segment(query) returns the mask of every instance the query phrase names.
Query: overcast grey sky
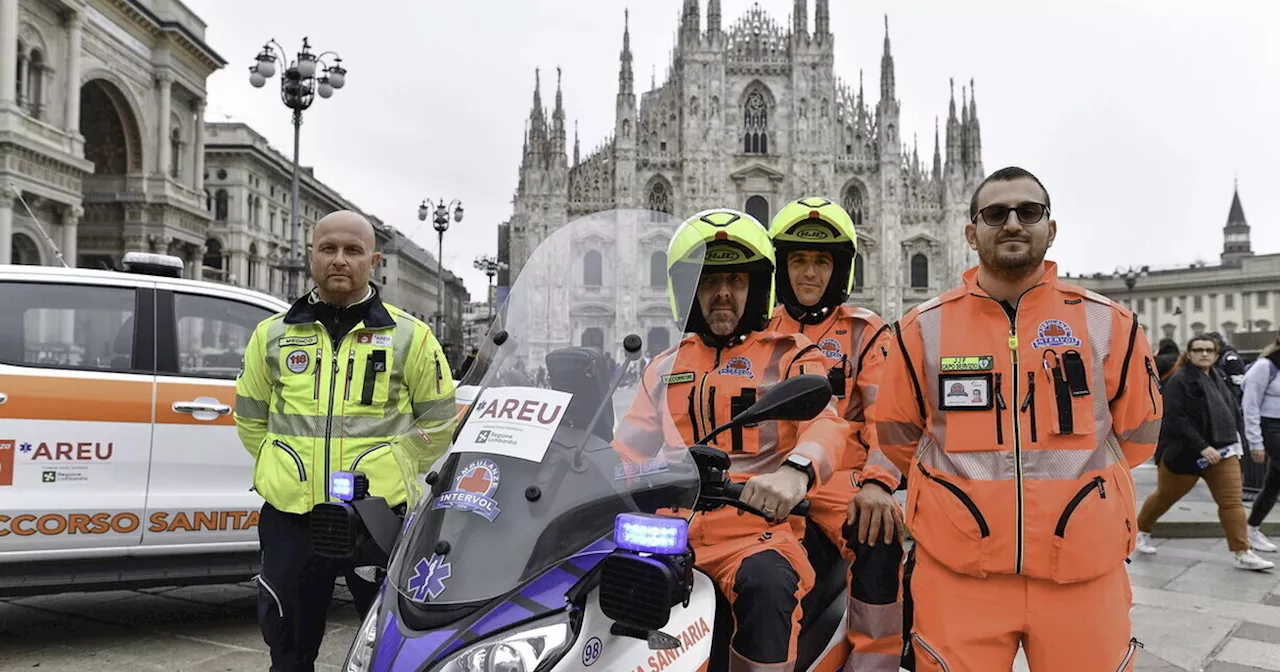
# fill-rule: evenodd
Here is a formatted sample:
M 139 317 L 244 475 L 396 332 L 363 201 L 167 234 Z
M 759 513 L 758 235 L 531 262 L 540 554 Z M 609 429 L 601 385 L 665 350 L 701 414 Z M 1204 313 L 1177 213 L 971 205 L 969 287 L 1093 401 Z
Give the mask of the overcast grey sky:
M 1213 4 L 1175 0 L 1073 0 L 1069 2 L 831 0 L 837 74 L 855 85 L 861 67 L 868 97 L 877 97 L 885 13 L 889 19 L 904 140 L 918 133 L 922 158 L 931 157 L 935 115 L 946 119 L 949 76 L 959 85 L 975 78 L 986 171 L 1017 163 L 1040 175 L 1050 190 L 1060 234 L 1050 256 L 1071 272 L 1113 271 L 1117 265 L 1168 265 L 1217 260 L 1236 174 L 1257 253 L 1280 252 L 1280 132 L 1280 42 L 1273 37 L 1280 20 L 1280 2 L 1227 0 Z M 470 266 L 476 255 L 496 252 L 496 225 L 509 217 L 536 66 L 542 67 L 545 104 L 554 104 L 555 66 L 562 66 L 567 119 L 578 120 L 584 156 L 612 131 L 624 8 L 629 6 L 637 90 L 647 90 L 654 65 L 661 84 L 683 0 L 488 0 L 469 2 L 414 0 L 271 2 L 240 0 L 185 0 L 208 24 L 207 40 L 230 64 L 210 78 L 207 120 L 244 120 L 287 154 L 292 149 L 289 113 L 279 100 L 278 77 L 261 90 L 248 85 L 248 66 L 269 37 L 294 53 L 307 35 L 316 49 L 338 51 L 349 70 L 346 87 L 305 113 L 301 162 L 358 206 L 411 233 L 421 198 L 462 199 L 466 218 L 445 236 L 445 265 L 465 277 L 473 298 L 482 299 L 486 278 Z M 746 0 L 723 0 L 723 24 L 727 29 L 752 3 Z M 786 26 L 793 0 L 761 0 L 761 4 Z M 434 252 L 435 236 L 427 223 L 414 239 Z

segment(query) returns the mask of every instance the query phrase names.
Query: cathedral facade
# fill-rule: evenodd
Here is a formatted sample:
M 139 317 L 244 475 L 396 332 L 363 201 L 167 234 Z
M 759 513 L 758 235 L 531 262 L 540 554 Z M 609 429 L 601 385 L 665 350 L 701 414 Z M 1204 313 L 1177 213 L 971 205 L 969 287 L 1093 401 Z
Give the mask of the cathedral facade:
M 540 79 L 536 82 L 512 216 L 503 232 L 512 283 L 538 243 L 568 221 L 602 210 L 640 208 L 670 213 L 678 220 L 709 207 L 729 207 L 745 211 L 765 224 L 788 201 L 805 196 L 825 196 L 842 204 L 851 213 L 859 233 L 852 304 L 867 306 L 890 320 L 956 283 L 975 258 L 962 236 L 972 189 L 984 178 L 976 102 L 963 88 L 959 107 L 953 94 L 944 130 L 936 127 L 932 164 L 922 163 L 917 150 L 903 143 L 887 19 L 877 101 L 868 100 L 860 78 L 856 89 L 836 76 L 828 0 L 816 0 L 811 31 L 808 0 L 796 0 L 789 28 L 776 21 L 757 4 L 728 28 L 723 28 L 719 0 L 708 0 L 704 22 L 699 0 L 686 0 L 665 81 L 636 96 L 629 30 L 624 19 L 613 134 L 583 157 L 576 131 L 571 154 L 566 145 L 566 115 L 558 82 L 551 113 L 543 107 Z M 564 262 L 580 292 L 564 307 L 573 345 L 602 345 L 609 351 L 629 332 L 647 336 L 650 352 L 678 335 L 664 333 L 672 326 L 664 292 L 608 292 L 619 279 L 654 275 L 671 231 L 663 230 L 652 247 L 608 268 L 619 255 L 580 250 Z

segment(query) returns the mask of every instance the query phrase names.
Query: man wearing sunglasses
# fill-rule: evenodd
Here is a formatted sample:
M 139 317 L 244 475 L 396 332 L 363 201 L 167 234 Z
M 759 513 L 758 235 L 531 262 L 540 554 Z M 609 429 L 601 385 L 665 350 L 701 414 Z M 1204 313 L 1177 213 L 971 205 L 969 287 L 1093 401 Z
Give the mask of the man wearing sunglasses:
M 1124 563 L 1136 544 L 1135 498 L 1130 469 L 1152 457 L 1162 415 L 1162 399 L 1149 342 L 1134 314 L 1104 296 L 1059 280 L 1056 265 L 1044 258 L 1057 233 L 1046 188 L 1032 173 L 1012 166 L 989 175 L 973 194 L 965 235 L 980 264 L 964 274 L 962 285 L 911 310 L 894 328 L 894 343 L 885 362 L 877 402 L 868 410 L 883 451 L 908 478 L 906 521 L 916 543 L 908 560 L 911 652 L 918 670 L 1009 670 L 1021 644 L 1032 671 L 1132 670 L 1139 645 L 1130 632 L 1131 591 Z

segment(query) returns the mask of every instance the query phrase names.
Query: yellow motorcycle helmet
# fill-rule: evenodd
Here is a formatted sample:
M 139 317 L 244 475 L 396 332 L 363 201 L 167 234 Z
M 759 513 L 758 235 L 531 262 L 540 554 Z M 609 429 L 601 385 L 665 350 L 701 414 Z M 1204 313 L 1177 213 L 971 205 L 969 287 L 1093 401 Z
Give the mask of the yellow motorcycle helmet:
M 701 275 L 720 272 L 743 272 L 749 275 L 748 297 L 738 329 L 730 338 L 766 328 L 775 299 L 774 286 L 775 260 L 773 243 L 763 225 L 748 214 L 731 209 L 717 208 L 697 213 L 682 223 L 673 234 L 667 253 L 667 288 L 672 314 L 685 333 L 696 333 L 709 338 L 713 336 L 694 295 Z
M 857 249 L 857 233 L 851 217 L 841 206 L 824 197 L 805 197 L 789 203 L 781 209 L 773 219 L 769 233 L 774 245 L 777 260 L 775 285 L 778 299 L 794 316 L 808 314 L 822 314 L 846 301 L 853 288 L 855 256 Z M 796 250 L 817 250 L 829 252 L 833 258 L 833 271 L 825 292 L 816 306 L 804 306 L 799 303 L 791 283 L 786 260 L 789 253 Z

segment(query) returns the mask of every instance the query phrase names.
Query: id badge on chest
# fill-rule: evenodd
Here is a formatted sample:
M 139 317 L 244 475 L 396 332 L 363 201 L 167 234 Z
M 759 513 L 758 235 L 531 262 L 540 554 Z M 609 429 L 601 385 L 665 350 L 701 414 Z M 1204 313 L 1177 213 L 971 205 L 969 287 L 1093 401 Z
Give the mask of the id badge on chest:
M 993 373 L 952 373 L 954 374 L 939 374 L 939 392 L 938 409 L 945 411 L 981 411 L 993 409 Z

